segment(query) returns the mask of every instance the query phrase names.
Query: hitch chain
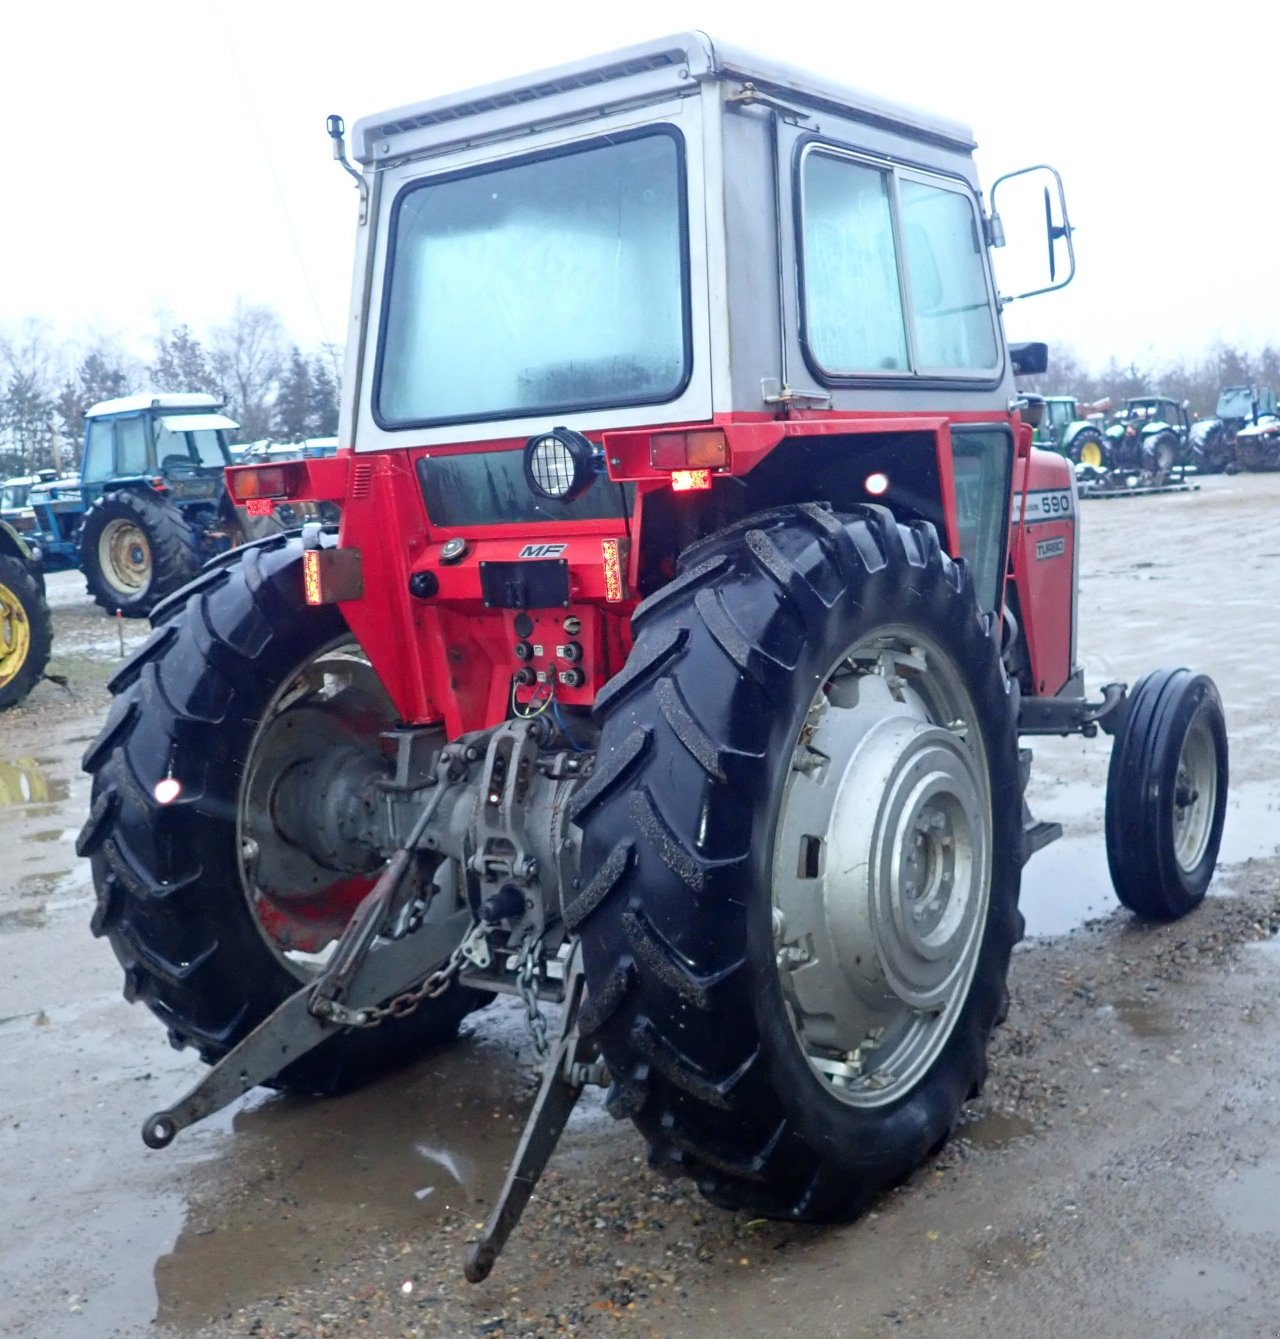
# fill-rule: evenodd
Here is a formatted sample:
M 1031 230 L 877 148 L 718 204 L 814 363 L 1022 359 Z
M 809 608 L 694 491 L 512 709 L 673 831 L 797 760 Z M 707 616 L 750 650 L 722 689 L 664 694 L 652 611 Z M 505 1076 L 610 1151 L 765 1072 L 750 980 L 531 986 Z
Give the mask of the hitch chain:
M 378 1026 L 388 1018 L 405 1018 L 413 1014 L 424 1000 L 438 998 L 453 982 L 468 959 L 466 951 L 474 939 L 483 937 L 487 928 L 473 921 L 472 926 L 443 966 L 430 974 L 419 984 L 395 996 L 384 1005 L 362 1009 L 339 1021 L 355 1027 L 370 1028 Z
M 539 1006 L 537 990 L 534 981 L 535 973 L 542 956 L 542 939 L 529 939 L 522 948 L 516 971 L 516 985 L 525 1008 L 527 1026 L 537 1059 L 541 1062 L 545 1061 L 549 1053 L 548 1026 L 546 1018 Z

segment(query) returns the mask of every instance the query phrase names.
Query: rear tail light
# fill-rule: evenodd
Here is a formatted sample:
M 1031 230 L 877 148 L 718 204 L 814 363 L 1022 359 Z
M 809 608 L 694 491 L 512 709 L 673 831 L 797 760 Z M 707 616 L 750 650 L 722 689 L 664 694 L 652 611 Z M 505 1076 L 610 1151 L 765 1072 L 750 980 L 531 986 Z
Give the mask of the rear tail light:
M 678 432 L 653 434 L 650 439 L 650 464 L 654 469 L 679 471 L 694 471 L 724 468 L 728 462 L 728 444 L 723 430 L 716 428 Z
M 283 499 L 296 495 L 301 489 L 306 473 L 295 463 L 267 466 L 241 466 L 227 470 L 228 487 L 234 501 L 245 504 L 251 499 Z

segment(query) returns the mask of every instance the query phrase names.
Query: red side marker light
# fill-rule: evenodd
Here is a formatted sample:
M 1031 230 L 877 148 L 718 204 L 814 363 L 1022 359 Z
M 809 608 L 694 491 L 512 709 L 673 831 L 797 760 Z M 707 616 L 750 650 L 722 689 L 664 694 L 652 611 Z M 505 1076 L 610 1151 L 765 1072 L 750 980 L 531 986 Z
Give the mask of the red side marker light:
M 864 482 L 864 488 L 867 493 L 873 496 L 880 496 L 887 492 L 891 482 L 886 474 L 878 471 L 867 476 Z
M 303 554 L 303 583 L 305 604 L 313 606 L 360 600 L 364 594 L 361 555 L 359 550 L 354 548 L 332 548 L 328 549 L 306 549 Z
M 712 487 L 712 478 L 710 469 L 673 470 L 671 477 L 671 489 L 676 492 L 708 490 Z
M 263 498 L 251 498 L 245 502 L 245 509 L 250 516 L 258 517 L 269 516 L 273 513 L 274 503 L 271 499 Z
M 623 582 L 620 543 L 617 539 L 603 539 L 602 544 L 602 561 L 606 600 L 610 602 L 622 601 L 625 591 Z
M 156 783 L 153 792 L 154 797 L 157 803 L 163 806 L 173 803 L 182 793 L 181 783 L 175 778 L 171 776 L 166 776 Z
M 314 606 L 324 603 L 320 567 L 320 551 L 312 549 L 303 552 L 304 599 L 307 604 Z

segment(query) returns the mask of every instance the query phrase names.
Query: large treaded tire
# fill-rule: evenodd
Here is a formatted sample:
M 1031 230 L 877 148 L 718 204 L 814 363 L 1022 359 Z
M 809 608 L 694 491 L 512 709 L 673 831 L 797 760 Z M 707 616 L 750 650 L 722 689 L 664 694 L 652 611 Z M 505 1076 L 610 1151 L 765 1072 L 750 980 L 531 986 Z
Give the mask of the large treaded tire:
M 0 609 L 0 711 L 22 702 L 43 675 L 50 657 L 53 633 L 51 616 L 39 576 L 20 559 L 7 554 L 0 554 L 0 604 L 8 605 L 11 599 L 19 607 L 11 613 L 15 626 L 8 627 L 9 616 Z M 23 622 L 22 639 L 25 643 L 25 653 L 18 648 L 18 619 Z
M 193 585 L 155 610 L 155 632 L 109 682 L 115 699 L 103 730 L 84 756 L 84 768 L 93 774 L 93 806 L 76 848 L 91 859 L 97 899 L 91 930 L 108 939 L 124 970 L 125 999 L 145 1002 L 167 1026 L 174 1046 L 193 1046 L 208 1063 L 219 1059 L 301 985 L 271 950 L 251 910 L 241 879 L 236 843 L 239 786 L 256 727 L 274 693 L 308 654 L 342 636 L 347 625 L 333 606 L 310 608 L 303 603 L 300 539 L 278 536 L 233 551 L 210 564 Z M 312 1092 L 335 1092 L 454 1034 L 462 1017 L 490 997 L 454 986 L 407 1018 L 389 1020 L 376 1029 L 341 1034 L 298 1061 L 281 1075 L 276 1086 Z M 169 774 L 184 784 L 180 800 L 163 806 L 154 797 L 155 784 Z
M 158 602 L 192 580 L 202 565 L 195 536 L 179 508 L 155 495 L 130 489 L 123 489 L 105 494 L 94 503 L 85 518 L 80 535 L 81 564 L 90 595 L 107 613 L 119 613 L 125 617 L 146 617 Z M 114 522 L 137 527 L 150 553 L 146 582 L 135 590 L 103 569 L 100 542 L 107 527 Z
M 942 553 L 932 526 L 899 526 L 887 510 L 870 506 L 844 519 L 808 504 L 752 517 L 686 552 L 677 578 L 634 614 L 635 643 L 628 664 L 597 698 L 602 734 L 597 771 L 575 799 L 575 818 L 583 830 L 583 887 L 565 917 L 581 933 L 588 987 L 582 1027 L 598 1043 L 612 1075 L 609 1110 L 632 1119 L 650 1143 L 653 1166 L 692 1177 L 713 1202 L 795 1220 L 846 1220 L 920 1164 L 945 1138 L 985 1078 L 988 1035 L 1007 1009 L 1006 978 L 1011 949 L 1020 936 L 1021 808 L 1015 729 L 992 621 L 980 619 L 970 574 Z M 774 827 L 799 728 L 825 672 L 854 640 L 885 625 L 920 629 L 953 654 L 976 710 L 991 795 L 993 863 L 989 904 L 972 982 L 944 1048 L 916 1085 L 890 1106 L 848 1106 L 815 1076 L 789 1022 L 774 961 L 770 903 Z
M 1071 440 L 1067 457 L 1074 463 L 1079 464 L 1083 463 L 1092 468 L 1106 470 L 1108 466 L 1107 444 L 1101 433 L 1096 429 L 1090 427 L 1081 429 Z M 1087 446 L 1096 448 L 1096 459 L 1084 461 L 1082 456 L 1095 453 L 1086 451 Z
M 1113 742 L 1106 793 L 1105 824 L 1106 847 L 1113 884 L 1121 903 L 1139 916 L 1158 921 L 1172 921 L 1192 911 L 1204 898 L 1216 864 L 1225 816 L 1228 786 L 1228 744 L 1222 702 L 1212 679 L 1183 669 L 1155 671 L 1143 678 L 1131 693 L 1126 717 Z M 1204 732 L 1200 772 L 1212 776 L 1212 798 L 1200 820 L 1202 842 L 1194 842 L 1185 863 L 1179 859 L 1175 801 L 1186 742 L 1194 725 Z

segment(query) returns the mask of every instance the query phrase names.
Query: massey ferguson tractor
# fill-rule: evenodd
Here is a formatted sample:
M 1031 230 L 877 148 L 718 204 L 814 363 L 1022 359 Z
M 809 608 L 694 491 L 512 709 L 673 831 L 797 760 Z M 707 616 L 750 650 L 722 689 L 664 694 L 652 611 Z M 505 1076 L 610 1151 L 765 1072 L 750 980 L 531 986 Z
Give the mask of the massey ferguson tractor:
M 340 118 L 329 120 L 334 152 L 360 188 L 354 314 L 337 455 L 230 469 L 234 500 L 255 513 L 304 502 L 341 504 L 338 530 L 314 524 L 225 553 L 153 611 L 154 635 L 114 677 L 112 713 L 85 758 L 94 798 L 80 841 L 97 885 L 93 931 L 108 938 L 124 969 L 125 990 L 213 1066 L 183 1098 L 144 1121 L 153 1148 L 257 1084 L 328 1093 L 445 1038 L 498 992 L 523 1000 L 543 1082 L 498 1203 L 466 1266 L 473 1281 L 491 1270 L 585 1085 L 606 1085 L 608 1110 L 639 1127 L 659 1168 L 691 1178 L 715 1204 L 795 1221 L 847 1220 L 936 1151 L 983 1083 L 991 1029 L 1004 1017 L 1023 862 L 1062 830 L 1027 811 L 1028 736 L 1112 734 L 1105 836 L 1118 897 L 1140 916 L 1175 919 L 1200 903 L 1214 868 L 1226 801 L 1227 747 L 1219 695 L 1207 677 L 1175 668 L 1086 696 L 1076 650 L 1077 495 L 1070 461 L 1033 447 L 1013 375 L 1044 370 L 1044 345 L 1006 346 L 989 251 L 1005 239 L 998 205 L 1026 182 L 1013 173 L 983 202 L 967 128 L 808 78 L 691 33 L 360 121 L 348 163 Z M 1070 253 L 1071 232 L 1056 175 L 1034 168 L 1053 190 L 1049 245 Z

